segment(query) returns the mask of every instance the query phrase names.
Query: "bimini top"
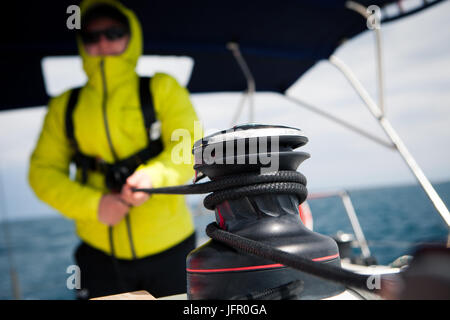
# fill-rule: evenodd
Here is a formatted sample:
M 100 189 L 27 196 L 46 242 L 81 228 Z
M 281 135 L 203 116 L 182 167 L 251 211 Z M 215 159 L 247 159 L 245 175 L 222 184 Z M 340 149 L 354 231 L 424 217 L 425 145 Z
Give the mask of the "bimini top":
M 144 40 L 144 55 L 177 55 L 193 57 L 194 66 L 187 88 L 194 93 L 202 92 L 243 91 L 248 87 L 242 71 L 232 53 L 226 46 L 231 42 L 237 43 L 255 81 L 257 91 L 267 91 L 284 92 L 319 60 L 326 59 L 347 39 L 367 30 L 366 18 L 347 7 L 351 1 L 337 0 L 245 0 L 210 1 L 206 0 L 173 2 L 162 0 L 147 1 L 137 0 L 123 0 L 124 4 L 136 13 L 142 24 Z M 46 5 L 39 1 L 20 1 L 8 1 L 2 5 L 3 16 L 0 22 L 3 31 L 0 46 L 1 57 L 0 66 L 2 73 L 1 81 L 0 110 L 40 105 L 45 105 L 48 101 L 41 68 L 41 61 L 45 56 L 78 55 L 74 32 L 66 27 L 68 17 L 67 8 L 77 2 L 72 0 L 59 0 Z M 413 13 L 440 2 L 430 0 L 407 12 L 401 11 L 401 5 L 393 16 L 382 15 L 382 21 L 389 21 Z M 387 5 L 393 6 L 397 2 L 390 0 L 358 0 L 363 6 L 376 5 L 381 8 L 383 14 Z

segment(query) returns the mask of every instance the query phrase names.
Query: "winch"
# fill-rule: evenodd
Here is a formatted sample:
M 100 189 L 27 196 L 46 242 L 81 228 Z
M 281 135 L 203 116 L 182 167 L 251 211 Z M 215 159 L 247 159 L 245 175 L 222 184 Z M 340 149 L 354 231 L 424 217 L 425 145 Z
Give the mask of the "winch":
M 232 129 L 215 133 L 195 142 L 193 149 L 197 179 L 208 177 L 214 187 L 204 201 L 205 207 L 215 211 L 217 227 L 234 235 L 255 241 L 298 257 L 304 258 L 319 264 L 327 264 L 340 267 L 340 259 L 337 244 L 332 238 L 309 230 L 303 224 L 299 215 L 299 205 L 307 198 L 306 179 L 297 169 L 303 161 L 311 157 L 308 153 L 294 150 L 305 145 L 309 140 L 302 131 L 292 127 L 254 124 L 235 126 Z M 190 253 L 187 258 L 187 294 L 189 299 L 320 299 L 336 295 L 344 290 L 344 286 L 257 256 L 242 252 L 221 242 L 212 239 Z

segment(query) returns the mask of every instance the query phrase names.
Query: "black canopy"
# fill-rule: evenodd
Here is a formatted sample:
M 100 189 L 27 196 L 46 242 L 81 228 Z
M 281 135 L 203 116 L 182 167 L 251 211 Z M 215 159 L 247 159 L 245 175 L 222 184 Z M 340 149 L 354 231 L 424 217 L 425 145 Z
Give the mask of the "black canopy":
M 143 27 L 145 54 L 191 56 L 194 60 L 194 68 L 187 88 L 192 92 L 243 91 L 247 86 L 243 73 L 226 45 L 231 41 L 239 44 L 241 51 L 255 79 L 256 90 L 283 92 L 319 60 L 328 58 L 341 43 L 367 29 L 365 17 L 345 7 L 345 0 L 279 0 L 275 1 L 259 0 L 243 0 L 214 1 L 210 0 L 180 1 L 156 0 L 152 1 L 124 0 L 124 4 L 135 11 Z M 74 4 L 74 0 L 48 1 L 10 1 L 9 5 L 2 4 L 2 41 L 0 47 L 1 88 L 0 110 L 47 104 L 48 98 L 44 86 L 41 64 L 43 56 L 76 55 L 75 31 L 66 28 L 66 21 L 69 15 L 66 11 L 68 6 Z M 381 9 L 395 1 L 383 0 L 358 0 L 363 5 L 378 5 Z M 420 10 L 440 1 L 425 3 L 416 10 L 399 13 L 385 20 L 391 20 Z

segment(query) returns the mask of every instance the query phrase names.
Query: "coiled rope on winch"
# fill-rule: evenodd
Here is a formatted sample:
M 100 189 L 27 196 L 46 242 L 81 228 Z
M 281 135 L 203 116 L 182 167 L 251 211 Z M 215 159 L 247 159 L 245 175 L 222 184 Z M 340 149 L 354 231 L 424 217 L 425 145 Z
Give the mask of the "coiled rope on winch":
M 296 195 L 301 203 L 307 199 L 306 178 L 301 173 L 294 171 L 278 171 L 267 173 L 248 173 L 223 177 L 219 179 L 200 184 L 144 189 L 134 189 L 133 192 L 145 192 L 149 194 L 199 194 L 212 193 L 204 198 L 204 205 L 207 209 L 214 210 L 215 206 L 223 201 L 239 199 L 246 196 L 253 196 L 263 194 L 291 194 Z M 267 245 L 220 229 L 214 221 L 206 227 L 206 232 L 209 237 L 244 253 L 264 258 L 324 279 L 336 282 L 354 288 L 377 293 L 377 290 L 369 290 L 367 283 L 372 275 L 362 275 L 334 266 L 309 260 L 305 258 L 285 252 Z
M 253 173 L 247 173 L 234 176 L 227 176 L 213 181 L 197 184 L 149 189 L 134 189 L 133 192 L 145 192 L 151 194 L 197 194 L 212 193 L 204 198 L 204 206 L 210 210 L 214 210 L 216 205 L 227 200 L 235 200 L 247 196 L 252 196 L 262 194 L 295 194 L 299 199 L 300 203 L 306 200 L 307 195 L 306 182 L 305 176 L 298 172 L 294 171 L 279 171 L 259 174 Z

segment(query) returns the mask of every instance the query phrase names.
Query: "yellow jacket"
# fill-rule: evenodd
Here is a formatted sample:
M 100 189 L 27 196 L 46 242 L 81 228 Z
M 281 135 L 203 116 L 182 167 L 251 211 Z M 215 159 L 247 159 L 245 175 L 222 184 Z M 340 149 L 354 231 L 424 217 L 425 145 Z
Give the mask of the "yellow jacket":
M 142 37 L 140 25 L 134 13 L 113 0 L 103 1 L 120 9 L 129 19 L 131 34 L 127 49 L 119 56 L 96 57 L 87 55 L 79 39 L 78 44 L 88 81 L 80 93 L 77 106 L 73 114 L 74 132 L 81 152 L 87 155 L 99 157 L 110 163 L 115 162 L 106 137 L 105 121 L 107 121 L 113 146 L 120 160 L 126 158 L 147 146 L 146 133 L 139 100 L 138 79 L 135 69 L 137 61 L 142 52 Z M 68 91 L 50 100 L 42 130 L 36 147 L 31 157 L 29 172 L 29 182 L 38 197 L 59 211 L 66 217 L 75 220 L 77 234 L 83 241 L 107 253 L 111 253 L 108 235 L 108 227 L 100 222 L 97 217 L 99 202 L 103 194 L 107 193 L 102 173 L 90 171 L 85 186 L 80 183 L 81 174 L 78 169 L 75 182 L 69 178 L 69 167 L 74 150 L 70 147 L 65 131 L 65 114 L 69 95 Z M 192 156 L 189 163 L 175 164 L 171 158 L 173 149 L 179 151 L 179 141 L 171 141 L 172 132 L 177 129 L 189 130 L 191 148 L 194 141 L 194 123 L 197 117 L 186 89 L 179 85 L 173 77 L 158 72 L 152 78 L 150 85 L 157 119 L 161 122 L 161 133 L 164 149 L 159 155 L 141 166 L 136 170 L 144 170 L 151 176 L 153 188 L 183 184 L 194 174 Z M 131 208 L 129 213 L 131 236 L 136 254 L 138 258 L 163 251 L 181 242 L 192 233 L 194 229 L 191 216 L 183 196 L 165 195 L 154 195 L 141 206 Z M 113 227 L 113 237 L 115 254 L 119 258 L 132 259 L 129 235 L 125 219 Z M 81 12 L 94 3 L 100 1 L 84 1 L 81 6 Z

